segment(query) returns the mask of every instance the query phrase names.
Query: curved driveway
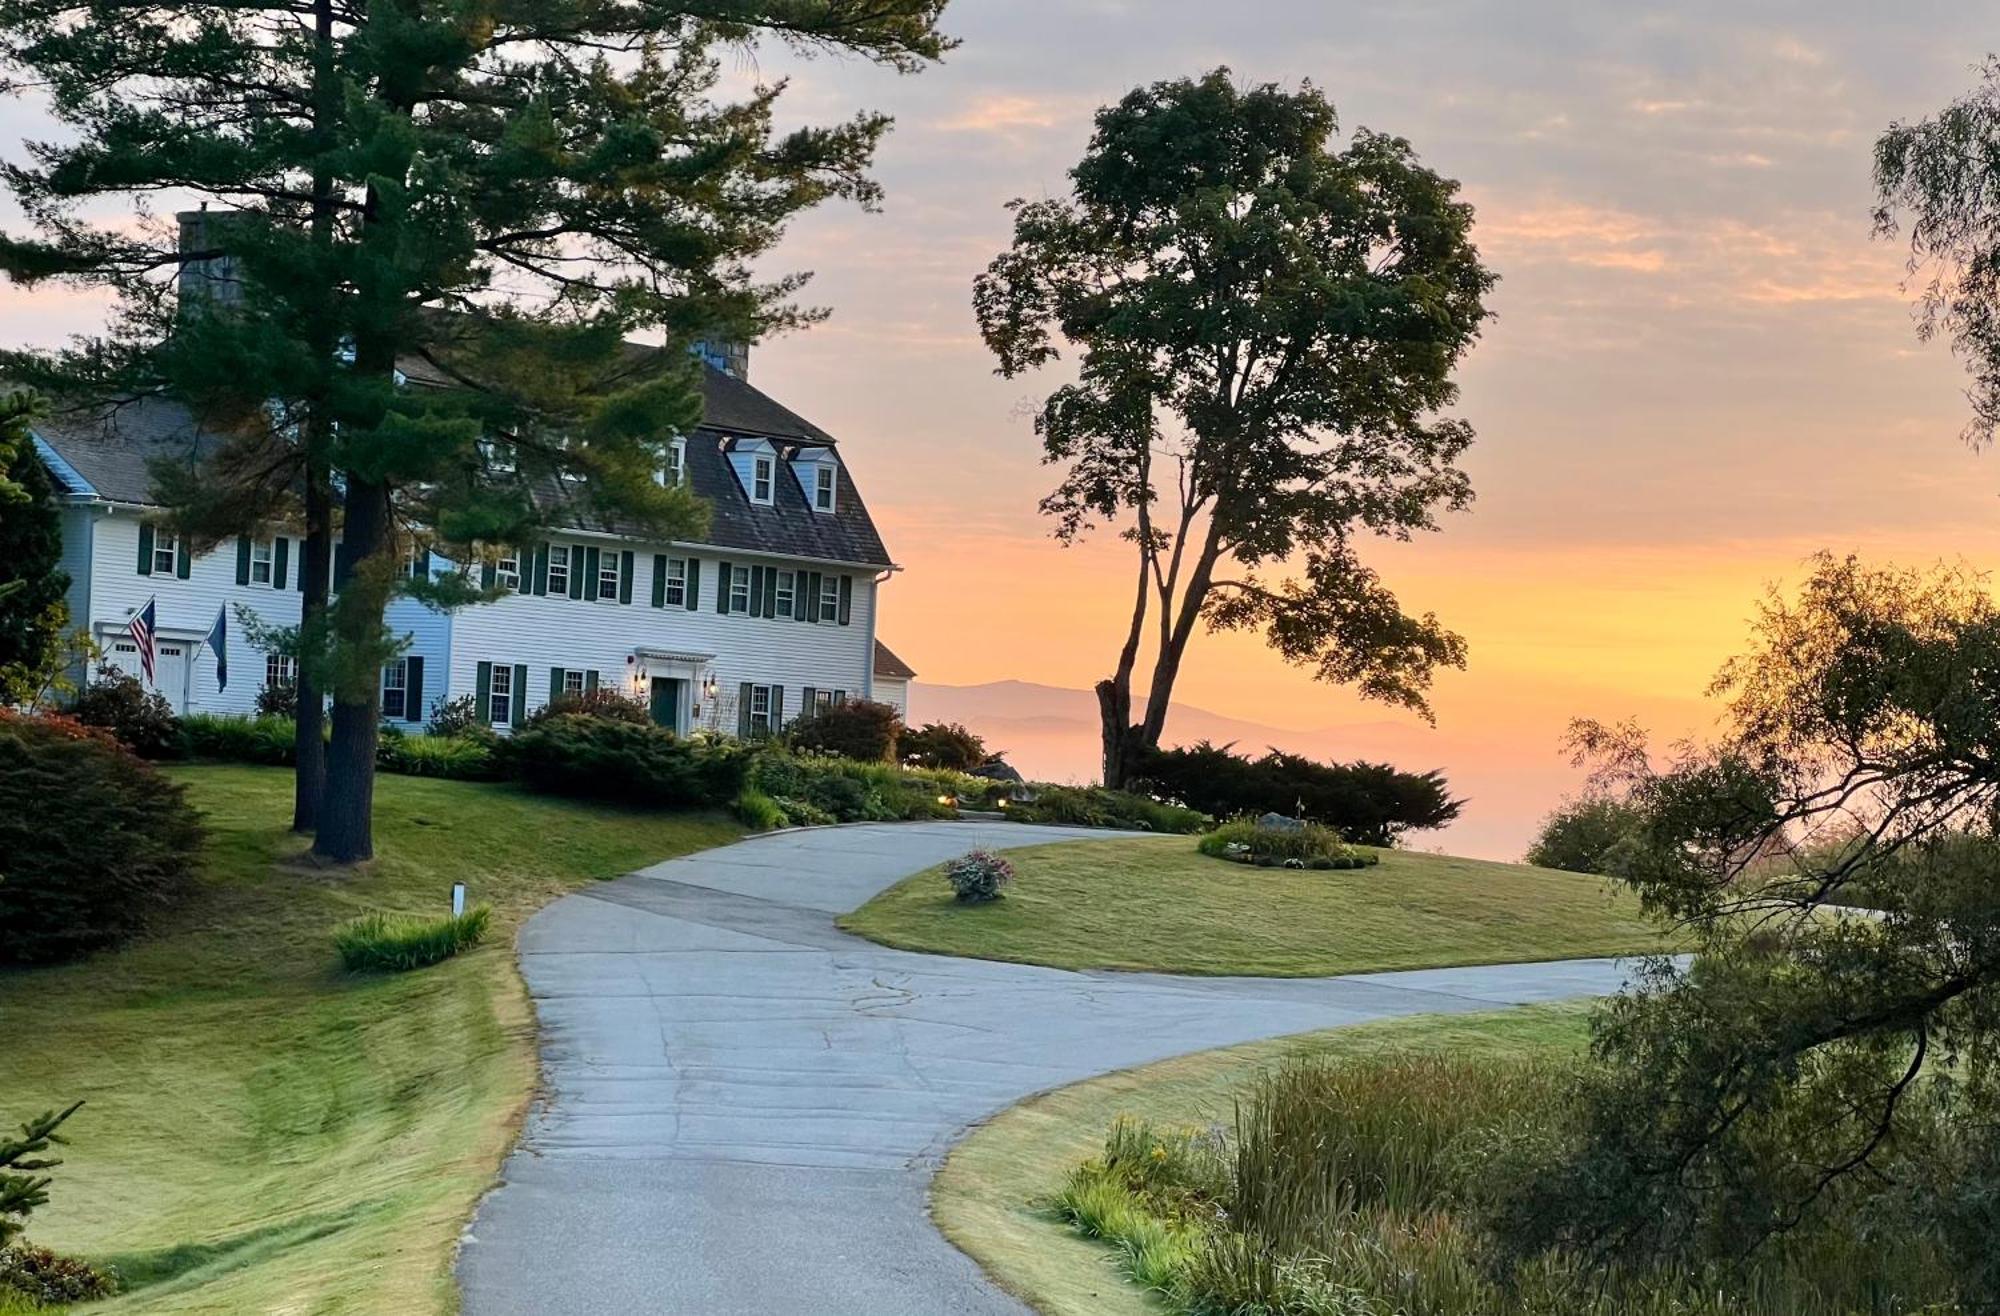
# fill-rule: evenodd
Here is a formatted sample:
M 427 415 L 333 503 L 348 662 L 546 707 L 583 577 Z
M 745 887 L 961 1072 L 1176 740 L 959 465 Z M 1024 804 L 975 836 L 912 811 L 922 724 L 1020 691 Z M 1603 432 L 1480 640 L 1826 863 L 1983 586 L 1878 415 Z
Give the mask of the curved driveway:
M 903 877 L 977 846 L 1001 848 L 1106 835 L 1021 825 L 958 822 L 861 826 L 774 834 L 659 865 L 558 901 L 531 920 L 520 939 L 523 971 L 539 1012 L 545 1097 L 466 1236 L 457 1269 L 470 1314 L 685 1313 L 707 1316 L 928 1316 L 1024 1312 L 930 1225 L 927 1182 L 966 1125 L 1039 1091 L 1167 1055 L 1408 1013 L 1467 1011 L 1614 991 L 1625 976 L 1610 959 L 1290 980 L 1077 972 L 893 951 L 838 931 L 831 919 Z

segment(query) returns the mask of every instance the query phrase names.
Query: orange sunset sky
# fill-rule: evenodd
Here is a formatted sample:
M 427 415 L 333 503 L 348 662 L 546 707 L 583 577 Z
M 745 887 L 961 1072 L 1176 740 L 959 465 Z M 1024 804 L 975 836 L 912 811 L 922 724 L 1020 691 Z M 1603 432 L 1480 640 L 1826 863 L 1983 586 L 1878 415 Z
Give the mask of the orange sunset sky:
M 1636 716 L 1665 735 L 1699 731 L 1711 713 L 1700 692 L 1718 663 L 1740 645 L 1756 597 L 1820 547 L 1906 562 L 2000 562 L 2000 464 L 1962 445 L 1962 374 L 1943 345 L 1918 343 L 1901 281 L 1905 249 L 1870 237 L 1870 146 L 1890 120 L 1928 115 L 1975 82 L 1974 65 L 2000 44 L 2000 4 L 1523 2 L 955 0 L 945 24 L 964 43 L 943 65 L 906 79 L 860 63 L 743 54 L 731 78 L 791 76 L 786 115 L 822 119 L 877 107 L 897 116 L 877 168 L 888 198 L 880 214 L 831 207 L 797 225 L 771 268 L 815 269 L 808 300 L 832 308 L 829 322 L 754 350 L 751 380 L 835 433 L 904 573 L 886 589 L 882 634 L 930 683 L 962 685 L 1010 679 L 1085 688 L 1107 670 L 1129 600 L 1123 545 L 1058 548 L 1034 511 L 1053 474 L 1040 467 L 1024 405 L 1061 381 L 1060 367 L 1027 382 L 997 380 L 968 310 L 971 278 L 1007 241 L 1006 199 L 1059 192 L 1088 135 L 1092 110 L 1138 83 L 1228 64 L 1243 81 L 1317 82 L 1339 106 L 1343 123 L 1403 134 L 1478 207 L 1475 239 L 1503 279 L 1491 303 L 1498 313 L 1462 374 L 1477 504 L 1417 544 L 1375 546 L 1370 556 L 1411 607 L 1433 610 L 1471 642 L 1470 669 L 1439 678 L 1436 729 L 1305 679 L 1241 635 L 1198 639 L 1178 692 L 1186 703 L 1309 737 L 1313 752 L 1390 754 L 1406 768 L 1442 767 L 1471 804 L 1461 824 L 1415 843 L 1494 857 L 1518 856 L 1538 816 L 1575 784 L 1555 740 L 1570 715 Z M 101 314 L 90 302 L 3 289 L 0 320 L 10 341 L 53 342 Z M 1081 740 L 1020 750 L 1029 771 L 1068 775 L 1089 761 L 1089 729 Z M 8 142 L 38 132 L 34 106 L 7 107 Z M 951 711 L 951 692 L 918 691 L 915 715 Z

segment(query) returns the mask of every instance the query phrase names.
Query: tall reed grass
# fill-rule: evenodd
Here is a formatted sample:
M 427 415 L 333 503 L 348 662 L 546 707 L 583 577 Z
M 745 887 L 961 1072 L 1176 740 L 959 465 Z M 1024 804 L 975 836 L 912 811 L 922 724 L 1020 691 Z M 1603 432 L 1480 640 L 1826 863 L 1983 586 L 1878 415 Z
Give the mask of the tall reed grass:
M 1503 1272 L 1476 1209 L 1497 1166 L 1517 1162 L 1493 1153 L 1511 1139 L 1558 1137 L 1567 1114 L 1567 1066 L 1554 1058 L 1505 1060 L 1408 1054 L 1367 1061 L 1293 1063 L 1266 1074 L 1239 1096 L 1233 1129 L 1160 1128 L 1121 1118 L 1110 1131 L 1103 1154 L 1075 1170 L 1055 1200 L 1056 1211 L 1080 1231 L 1116 1245 L 1125 1271 L 1184 1316 L 1849 1316 L 1937 1316 L 1960 1311 L 1950 1281 L 1929 1241 L 1837 1221 L 1757 1253 L 1748 1263 L 1722 1262 L 1684 1270 L 1591 1269 L 1579 1257 L 1548 1253 Z

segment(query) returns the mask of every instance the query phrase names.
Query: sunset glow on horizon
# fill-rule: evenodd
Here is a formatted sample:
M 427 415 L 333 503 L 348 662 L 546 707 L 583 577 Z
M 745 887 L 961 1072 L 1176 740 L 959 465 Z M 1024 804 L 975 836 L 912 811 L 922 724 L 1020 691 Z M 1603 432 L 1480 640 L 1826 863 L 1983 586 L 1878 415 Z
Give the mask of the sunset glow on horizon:
M 1471 803 L 1461 824 L 1413 842 L 1488 857 L 1517 858 L 1538 818 L 1578 781 L 1556 746 L 1570 716 L 1637 717 L 1664 739 L 1702 732 L 1715 710 L 1702 693 L 1771 585 L 1792 586 L 1818 549 L 1885 562 L 2000 564 L 2000 458 L 1965 446 L 1963 375 L 1944 344 L 1917 341 L 1901 243 L 1871 236 L 1870 147 L 1890 121 L 1930 115 L 1975 82 L 1975 65 L 2000 42 L 2000 15 L 1925 1 L 1890 12 L 1863 3 L 1600 5 L 1578 3 L 1256 4 L 956 0 L 944 22 L 963 46 L 920 77 L 764 50 L 732 74 L 793 79 L 784 114 L 822 121 L 877 107 L 897 116 L 875 171 L 887 193 L 880 215 L 830 205 L 797 226 L 767 268 L 815 270 L 806 300 L 832 309 L 828 322 L 753 350 L 751 381 L 836 435 L 902 572 L 884 591 L 882 636 L 929 684 L 960 686 L 1010 679 L 1085 689 L 1109 671 L 1130 605 L 1130 550 L 1107 532 L 1072 550 L 1051 541 L 1035 504 L 1052 484 L 1025 412 L 1066 377 L 1063 364 L 1022 382 L 997 380 L 969 310 L 971 279 L 1008 241 L 1007 199 L 1057 194 L 1090 133 L 1092 111 L 1138 84 L 1229 65 L 1242 82 L 1313 80 L 1339 106 L 1342 122 L 1407 136 L 1425 164 L 1459 180 L 1478 213 L 1473 239 L 1502 278 L 1456 409 L 1480 436 L 1466 462 L 1478 501 L 1419 542 L 1367 544 L 1363 553 L 1414 611 L 1431 611 L 1470 641 L 1469 668 L 1438 677 L 1435 726 L 1311 681 L 1244 634 L 1198 637 L 1176 693 L 1182 703 L 1309 736 L 1312 751 L 1440 769 Z M 0 288 L 0 321 L 10 342 L 49 344 L 101 324 L 102 304 L 44 289 Z M 46 133 L 32 105 L 1 110 L 14 139 Z M 1094 731 L 1065 759 L 1038 747 L 1052 773 L 1088 761 Z M 915 716 L 947 710 L 948 698 L 918 692 Z

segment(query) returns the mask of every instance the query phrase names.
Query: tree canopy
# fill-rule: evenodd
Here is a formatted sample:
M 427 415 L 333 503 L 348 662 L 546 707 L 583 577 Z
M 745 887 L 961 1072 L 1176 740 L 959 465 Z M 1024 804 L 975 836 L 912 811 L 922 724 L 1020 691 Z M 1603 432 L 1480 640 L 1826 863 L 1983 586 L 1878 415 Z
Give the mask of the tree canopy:
M 460 585 L 415 577 L 401 565 L 420 536 L 467 560 L 567 516 L 677 537 L 699 533 L 704 509 L 685 489 L 658 481 L 667 442 L 700 419 L 694 343 L 748 337 L 812 322 L 820 313 L 796 302 L 805 275 L 753 276 L 795 214 L 832 197 L 872 206 L 880 192 L 865 170 L 889 122 L 877 113 L 783 131 L 775 125 L 782 81 L 726 96 L 720 54 L 761 39 L 913 70 L 942 55 L 941 0 L 741 0 L 688 4 L 554 0 L 527 6 L 430 0 L 129 4 L 79 0 L 0 0 L 0 59 L 46 91 L 64 136 L 32 144 L 5 178 L 37 233 L 0 237 L 0 266 L 20 282 L 54 278 L 116 289 L 122 310 L 110 331 L 51 358 L 16 354 L 13 370 L 82 398 L 172 395 L 226 442 L 196 465 L 156 471 L 162 498 L 198 543 L 292 511 L 303 495 L 309 542 L 304 656 L 333 694 L 333 731 L 315 849 L 335 860 L 368 855 L 379 669 L 400 645 L 381 620 L 388 598 L 402 592 L 450 606 L 475 601 Z M 314 614 L 331 520 L 335 486 L 348 573 L 323 624 Z M 218 203 L 178 227 L 149 219 L 144 201 L 155 194 Z M 125 200 L 140 218 L 99 219 L 105 199 Z M 661 341 L 659 351 L 633 351 L 634 335 Z
M 1155 83 L 1102 110 L 1067 197 L 1014 202 L 1014 241 L 975 283 L 974 311 L 1004 377 L 1048 366 L 1067 344 L 1079 350 L 1075 380 L 1050 393 L 1035 416 L 1045 460 L 1065 473 L 1041 506 L 1066 544 L 1100 524 L 1119 523 L 1137 558 L 1132 617 L 1113 677 L 1100 686 L 1108 784 L 1122 783 L 1128 746 L 1157 746 L 1184 651 L 1197 625 L 1262 630 L 1272 649 L 1320 677 L 1429 715 L 1426 691 L 1435 667 L 1463 665 L 1464 643 L 1430 616 L 1409 616 L 1357 551 L 1362 535 L 1405 537 L 1470 502 L 1470 483 L 1454 463 L 1474 437 L 1469 424 L 1441 413 L 1457 398 L 1452 372 L 1479 332 L 1493 278 L 1470 241 L 1472 215 L 1453 182 L 1422 166 L 1408 141 L 1364 129 L 1338 141 L 1335 109 L 1314 85 L 1238 87 L 1224 68 L 1199 78 Z M 1131 674 L 1151 620 L 1155 662 L 1143 714 L 1131 709 Z

